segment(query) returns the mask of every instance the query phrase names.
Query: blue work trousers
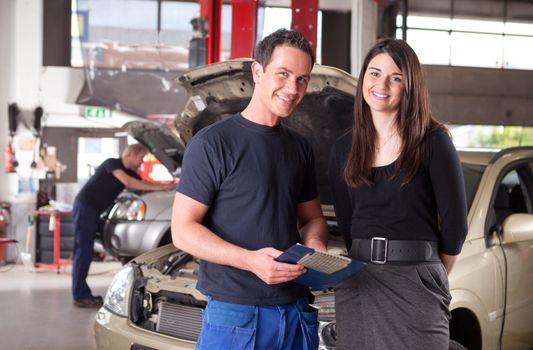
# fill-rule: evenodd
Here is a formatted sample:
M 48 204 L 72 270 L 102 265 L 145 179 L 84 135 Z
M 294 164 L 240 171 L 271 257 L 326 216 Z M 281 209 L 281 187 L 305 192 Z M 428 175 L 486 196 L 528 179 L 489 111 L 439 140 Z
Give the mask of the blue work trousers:
M 86 281 L 91 263 L 93 258 L 95 237 L 98 228 L 99 216 L 99 212 L 95 209 L 76 200 L 73 205 L 73 221 L 75 232 L 72 262 L 72 291 L 73 299 L 77 301 L 91 297 L 92 293 Z
M 201 333 L 196 348 L 202 350 L 285 350 L 316 350 L 318 346 L 318 312 L 316 308 L 309 306 L 307 298 L 301 298 L 294 303 L 282 305 L 247 305 L 228 303 L 209 298 L 207 306 L 203 314 L 203 323 Z

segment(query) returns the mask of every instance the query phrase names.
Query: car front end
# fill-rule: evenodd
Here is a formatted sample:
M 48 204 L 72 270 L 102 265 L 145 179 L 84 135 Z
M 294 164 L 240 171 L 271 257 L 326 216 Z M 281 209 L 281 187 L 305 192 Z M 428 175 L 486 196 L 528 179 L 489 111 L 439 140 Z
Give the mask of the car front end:
M 196 289 L 196 284 L 199 265 L 197 259 L 169 244 L 135 258 L 116 274 L 105 296 L 103 306 L 96 315 L 95 334 L 97 349 L 106 349 L 194 349 L 196 341 L 200 333 L 202 321 L 202 313 L 208 299 Z M 313 305 L 319 309 L 319 330 L 321 339 L 320 350 L 334 349 L 336 341 L 334 299 L 332 291 L 315 292 L 315 301 Z

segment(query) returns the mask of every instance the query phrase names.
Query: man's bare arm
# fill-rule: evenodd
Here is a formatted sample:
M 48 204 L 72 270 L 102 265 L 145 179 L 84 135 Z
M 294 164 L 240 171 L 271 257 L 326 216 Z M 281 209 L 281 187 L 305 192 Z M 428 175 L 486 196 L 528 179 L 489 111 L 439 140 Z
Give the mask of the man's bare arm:
M 171 189 L 175 188 L 176 184 L 158 184 L 145 181 L 137 179 L 129 175 L 121 169 L 115 169 L 112 173 L 121 183 L 128 188 L 131 188 L 139 190 L 155 191 Z
M 277 262 L 273 260 L 280 255 L 282 251 L 272 248 L 268 248 L 252 251 L 230 243 L 222 239 L 202 224 L 204 216 L 208 210 L 208 206 L 178 192 L 175 196 L 173 210 L 171 227 L 173 243 L 177 247 L 203 260 L 218 264 L 231 266 L 240 269 L 249 271 L 255 274 L 267 284 L 276 284 L 289 281 L 301 275 L 304 271 L 302 266 Z
M 298 206 L 298 224 L 303 244 L 323 251 L 327 250 L 327 247 L 329 235 L 329 230 L 321 210 L 320 200 L 317 198 L 313 200 L 301 203 Z

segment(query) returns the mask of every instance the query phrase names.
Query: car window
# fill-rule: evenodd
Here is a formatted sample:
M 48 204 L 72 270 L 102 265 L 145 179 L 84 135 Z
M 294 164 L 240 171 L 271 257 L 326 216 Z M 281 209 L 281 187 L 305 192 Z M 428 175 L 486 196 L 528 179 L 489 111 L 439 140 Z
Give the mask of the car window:
M 465 185 L 466 196 L 468 209 L 469 210 L 473 200 L 475 194 L 479 185 L 481 178 L 486 167 L 483 165 L 474 164 L 466 163 L 462 163 L 462 168 Z
M 496 189 L 496 194 L 493 205 L 498 223 L 502 223 L 508 215 L 518 213 L 532 213 L 533 209 L 531 200 L 533 187 L 532 167 L 531 163 L 521 163 L 506 172 Z

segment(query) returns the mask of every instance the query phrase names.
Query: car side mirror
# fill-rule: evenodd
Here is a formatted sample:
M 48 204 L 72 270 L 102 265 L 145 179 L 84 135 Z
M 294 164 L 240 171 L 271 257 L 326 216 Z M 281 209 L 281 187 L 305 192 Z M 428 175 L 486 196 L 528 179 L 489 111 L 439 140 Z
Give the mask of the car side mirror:
M 508 216 L 503 223 L 503 239 L 504 243 L 518 242 L 530 240 L 533 240 L 533 215 L 529 214 L 517 213 Z

